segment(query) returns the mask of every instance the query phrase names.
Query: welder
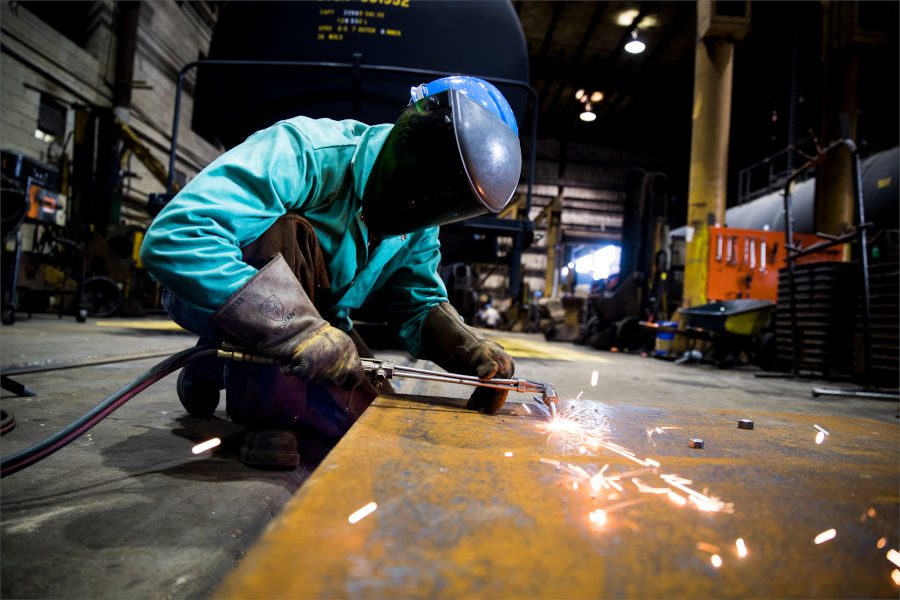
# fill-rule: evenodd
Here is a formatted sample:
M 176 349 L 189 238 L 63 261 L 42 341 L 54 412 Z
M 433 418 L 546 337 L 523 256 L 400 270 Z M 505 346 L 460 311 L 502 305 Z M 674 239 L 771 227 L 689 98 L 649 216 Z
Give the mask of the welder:
M 281 367 L 210 360 L 185 366 L 177 381 L 177 395 L 189 414 L 200 417 L 212 416 L 224 388 L 228 418 L 247 427 L 240 458 L 247 466 L 290 469 L 298 465 L 297 431 L 310 427 L 326 435 L 341 436 L 375 397 L 376 391 L 364 377 L 359 357 L 372 355 L 353 327 L 351 314 L 369 299 L 378 302 L 392 331 L 414 357 L 431 360 L 446 370 L 487 379 L 512 377 L 514 362 L 504 349 L 465 324 L 448 300 L 438 269 L 441 258 L 438 226 L 505 208 L 516 188 L 522 166 L 517 124 L 509 104 L 494 85 L 473 77 L 456 75 L 411 88 L 411 100 L 395 123 L 370 126 L 356 121 L 294 117 L 257 132 L 207 166 L 158 215 L 147 232 L 140 255 L 149 272 L 163 285 L 163 305 L 175 322 L 200 336 L 199 344 L 224 342 L 279 360 Z M 501 408 L 509 392 L 477 387 L 467 406 L 493 415 Z

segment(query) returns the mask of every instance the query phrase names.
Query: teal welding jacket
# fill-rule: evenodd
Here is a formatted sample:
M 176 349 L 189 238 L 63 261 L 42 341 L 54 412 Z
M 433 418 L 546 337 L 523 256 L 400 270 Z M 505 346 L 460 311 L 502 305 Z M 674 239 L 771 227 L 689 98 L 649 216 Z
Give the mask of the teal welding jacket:
M 257 272 L 242 260 L 241 249 L 258 238 L 286 211 L 293 211 L 310 221 L 318 234 L 332 288 L 324 297 L 323 315 L 345 331 L 351 330 L 350 311 L 361 306 L 370 295 L 383 289 L 389 323 L 414 357 L 421 355 L 420 328 L 430 308 L 448 300 L 445 287 L 437 272 L 441 256 L 437 226 L 403 236 L 383 238 L 370 253 L 368 228 L 362 218 L 362 195 L 372 167 L 392 125 L 369 126 L 352 120 L 339 121 L 295 117 L 260 131 L 218 158 L 187 184 L 152 222 L 141 248 L 141 259 L 149 272 L 178 298 L 210 316 Z

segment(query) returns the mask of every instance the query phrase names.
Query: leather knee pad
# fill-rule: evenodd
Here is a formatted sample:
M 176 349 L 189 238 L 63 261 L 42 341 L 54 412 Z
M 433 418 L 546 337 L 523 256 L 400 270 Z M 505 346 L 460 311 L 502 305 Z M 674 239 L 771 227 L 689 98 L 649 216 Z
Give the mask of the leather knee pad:
M 228 363 L 225 371 L 226 405 L 229 418 L 234 422 L 252 429 L 295 429 L 302 426 L 310 427 L 325 435 L 339 437 L 345 433 L 352 423 L 351 417 L 338 406 L 325 388 L 314 383 L 305 382 L 294 376 L 285 374 L 278 366 L 240 363 Z

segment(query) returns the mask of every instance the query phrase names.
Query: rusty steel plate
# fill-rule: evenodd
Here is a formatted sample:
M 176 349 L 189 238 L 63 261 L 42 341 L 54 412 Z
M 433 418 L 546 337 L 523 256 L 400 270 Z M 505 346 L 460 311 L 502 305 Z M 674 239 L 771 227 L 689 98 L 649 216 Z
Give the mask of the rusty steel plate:
M 577 402 L 572 410 L 589 437 L 563 431 L 544 433 L 545 419 L 509 403 L 501 415 L 491 417 L 462 410 L 456 401 L 437 398 L 380 397 L 324 461 L 215 595 L 222 598 L 449 597 L 585 598 L 592 597 L 898 597 L 889 551 L 898 547 L 898 427 L 874 420 L 754 411 L 669 409 Z M 374 501 L 378 507 L 352 524 L 347 518 Z M 742 417 L 754 420 L 755 430 L 738 429 Z M 691 437 L 706 440 L 702 450 L 688 448 Z

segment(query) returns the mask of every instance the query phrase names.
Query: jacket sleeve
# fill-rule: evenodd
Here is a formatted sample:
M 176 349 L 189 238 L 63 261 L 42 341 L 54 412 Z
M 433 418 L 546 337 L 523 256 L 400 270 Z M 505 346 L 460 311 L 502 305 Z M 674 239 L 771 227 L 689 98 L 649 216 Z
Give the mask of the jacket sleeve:
M 410 244 L 410 251 L 388 281 L 385 290 L 386 304 L 385 308 L 389 323 L 398 337 L 404 341 L 408 350 L 417 359 L 422 353 L 421 333 L 422 325 L 429 311 L 438 304 L 448 302 L 446 288 L 437 271 L 441 260 L 440 247 L 438 236 L 439 229 L 434 227 L 415 234 Z
M 313 150 L 298 128 L 288 123 L 279 123 L 250 137 L 246 141 L 225 153 L 196 176 L 158 215 L 147 232 L 141 248 L 141 259 L 151 274 L 179 298 L 210 314 L 218 308 L 257 271 L 242 261 L 241 248 L 257 238 L 288 210 L 298 208 L 315 196 L 318 183 L 318 171 Z

